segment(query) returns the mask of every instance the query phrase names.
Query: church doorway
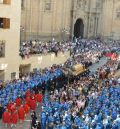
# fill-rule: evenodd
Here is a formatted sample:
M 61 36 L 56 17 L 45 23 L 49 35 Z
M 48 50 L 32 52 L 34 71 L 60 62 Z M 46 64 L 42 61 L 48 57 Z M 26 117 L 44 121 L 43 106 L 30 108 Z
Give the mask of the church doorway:
M 79 38 L 79 37 L 83 38 L 84 34 L 84 24 L 82 19 L 77 19 L 75 24 L 74 25 L 74 37 Z

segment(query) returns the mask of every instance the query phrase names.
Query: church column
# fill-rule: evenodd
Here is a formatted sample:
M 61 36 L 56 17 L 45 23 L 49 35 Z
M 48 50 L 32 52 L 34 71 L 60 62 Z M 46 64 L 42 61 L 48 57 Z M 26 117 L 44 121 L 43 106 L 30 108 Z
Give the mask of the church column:
M 88 14 L 87 27 L 87 38 L 89 38 L 89 34 L 90 24 L 91 10 L 91 0 L 89 0 L 88 5 L 88 12 L 87 16 Z

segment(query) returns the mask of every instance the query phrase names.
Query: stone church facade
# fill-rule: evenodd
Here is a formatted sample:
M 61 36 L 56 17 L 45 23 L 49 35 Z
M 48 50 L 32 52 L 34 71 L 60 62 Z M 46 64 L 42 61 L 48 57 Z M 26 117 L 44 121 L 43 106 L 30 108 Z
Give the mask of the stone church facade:
M 54 37 L 57 39 L 66 39 L 74 36 L 78 37 L 80 36 L 84 38 L 89 38 L 100 37 L 110 39 L 120 39 L 120 0 L 22 0 L 22 4 L 21 5 L 22 9 L 21 18 L 21 40 L 27 40 L 32 39 L 30 40 L 39 39 L 50 39 L 50 40 Z

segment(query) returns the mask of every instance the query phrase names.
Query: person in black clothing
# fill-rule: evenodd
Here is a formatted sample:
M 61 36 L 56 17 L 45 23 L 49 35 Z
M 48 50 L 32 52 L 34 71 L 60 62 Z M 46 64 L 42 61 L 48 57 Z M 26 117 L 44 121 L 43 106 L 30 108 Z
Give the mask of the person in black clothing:
M 1 105 L 0 103 L 0 119 L 2 119 L 2 116 L 4 109 Z
M 37 126 L 37 122 L 36 124 L 37 117 L 35 111 L 33 111 L 33 113 L 31 115 L 32 120 L 31 125 L 31 129 L 38 127 Z
M 41 125 L 39 121 L 37 124 L 37 129 L 41 129 Z

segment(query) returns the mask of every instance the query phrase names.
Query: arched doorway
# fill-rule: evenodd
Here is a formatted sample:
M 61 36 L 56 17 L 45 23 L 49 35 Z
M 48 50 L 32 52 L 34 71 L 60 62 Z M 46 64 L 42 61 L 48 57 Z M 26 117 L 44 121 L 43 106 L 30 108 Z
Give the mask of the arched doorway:
M 83 38 L 84 34 L 84 24 L 82 19 L 77 19 L 75 24 L 74 27 L 74 37 L 79 38 L 79 37 Z

